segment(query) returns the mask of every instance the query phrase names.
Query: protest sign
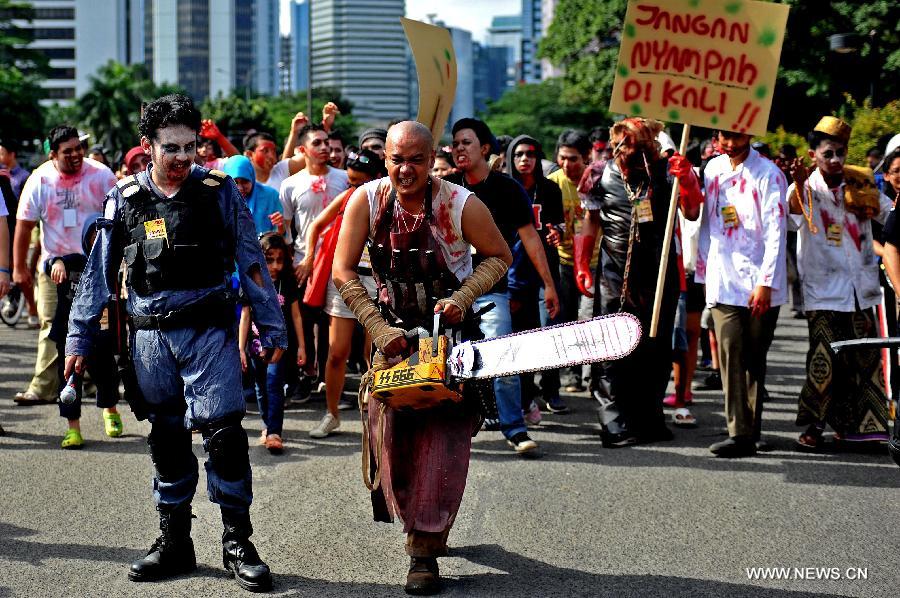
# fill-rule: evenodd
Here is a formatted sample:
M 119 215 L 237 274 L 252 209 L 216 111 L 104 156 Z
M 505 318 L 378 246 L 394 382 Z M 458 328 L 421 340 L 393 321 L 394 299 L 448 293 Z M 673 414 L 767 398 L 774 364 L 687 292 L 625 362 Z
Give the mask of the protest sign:
M 418 79 L 418 90 L 419 96 L 417 121 L 429 127 L 437 144 L 441 138 L 455 98 L 457 82 L 457 63 L 450 33 L 446 28 L 427 24 L 406 18 L 401 19 L 415 61 Z
M 610 108 L 611 112 L 758 135 L 765 133 L 772 99 L 788 13 L 788 5 L 750 0 L 631 0 L 628 5 L 622 32 L 621 44 Z

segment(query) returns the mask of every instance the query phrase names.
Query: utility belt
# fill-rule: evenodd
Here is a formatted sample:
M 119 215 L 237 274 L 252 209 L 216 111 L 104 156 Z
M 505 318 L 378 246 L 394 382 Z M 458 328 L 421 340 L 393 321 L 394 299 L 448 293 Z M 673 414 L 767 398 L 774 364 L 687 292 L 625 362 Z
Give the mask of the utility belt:
M 199 330 L 216 327 L 229 327 L 235 322 L 235 302 L 231 294 L 223 292 L 215 294 L 198 302 L 164 314 L 152 314 L 144 316 L 132 316 L 133 327 L 138 330 L 159 330 L 163 331 L 184 328 L 191 328 Z

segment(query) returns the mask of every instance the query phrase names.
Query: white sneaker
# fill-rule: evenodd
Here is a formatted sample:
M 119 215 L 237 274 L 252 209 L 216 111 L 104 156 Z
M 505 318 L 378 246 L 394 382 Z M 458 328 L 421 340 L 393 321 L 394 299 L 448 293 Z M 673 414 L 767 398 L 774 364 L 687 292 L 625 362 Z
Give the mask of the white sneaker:
M 40 320 L 38 316 L 29 316 L 27 320 L 27 329 L 37 329 L 41 327 Z
M 315 438 L 325 438 L 340 427 L 340 421 L 330 413 L 326 413 L 317 427 L 310 431 L 310 437 Z

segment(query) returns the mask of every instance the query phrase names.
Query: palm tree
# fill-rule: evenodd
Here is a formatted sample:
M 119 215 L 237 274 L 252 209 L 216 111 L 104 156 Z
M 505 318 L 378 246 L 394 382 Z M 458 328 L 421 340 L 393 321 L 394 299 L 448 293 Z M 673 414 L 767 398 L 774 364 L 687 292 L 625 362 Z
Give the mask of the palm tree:
M 113 153 L 126 151 L 138 143 L 137 125 L 142 103 L 179 89 L 170 85 L 156 86 L 150 77 L 147 68 L 140 64 L 128 66 L 111 61 L 99 69 L 97 73 L 90 77 L 90 88 L 77 100 L 78 120 L 82 125 L 93 133 L 95 142 L 101 144 Z

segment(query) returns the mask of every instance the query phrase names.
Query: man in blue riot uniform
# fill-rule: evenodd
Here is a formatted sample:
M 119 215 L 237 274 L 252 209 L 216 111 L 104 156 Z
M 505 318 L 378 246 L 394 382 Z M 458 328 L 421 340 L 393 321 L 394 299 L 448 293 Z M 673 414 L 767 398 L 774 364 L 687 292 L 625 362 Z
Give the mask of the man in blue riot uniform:
M 66 375 L 81 371 L 98 332 L 101 311 L 116 294 L 118 272 L 123 256 L 127 266 L 127 310 L 133 323 L 132 352 L 137 383 L 145 398 L 152 426 L 148 441 L 155 470 L 153 488 L 162 532 L 145 557 L 132 563 L 129 578 L 135 581 L 158 580 L 195 569 L 196 562 L 190 534 L 192 500 L 198 480 L 198 464 L 191 448 L 191 429 L 201 431 L 207 458 L 208 498 L 220 506 L 224 525 L 223 564 L 243 588 L 260 592 L 271 588 L 271 573 L 248 538 L 252 533 L 249 513 L 252 491 L 247 435 L 240 423 L 246 410 L 242 395 L 234 304 L 228 280 L 235 263 L 263 343 L 274 363 L 288 344 L 283 319 L 257 240 L 252 218 L 232 179 L 221 172 L 193 165 L 201 116 L 189 98 L 170 94 L 147 105 L 139 125 L 142 148 L 152 157 L 148 170 L 121 180 L 107 195 L 103 219 L 97 222 L 100 230 L 72 307 L 66 350 Z

